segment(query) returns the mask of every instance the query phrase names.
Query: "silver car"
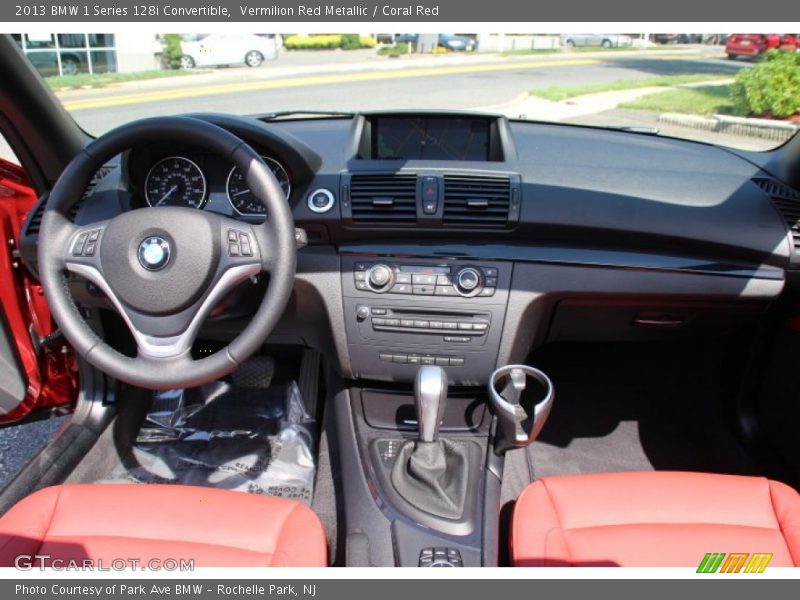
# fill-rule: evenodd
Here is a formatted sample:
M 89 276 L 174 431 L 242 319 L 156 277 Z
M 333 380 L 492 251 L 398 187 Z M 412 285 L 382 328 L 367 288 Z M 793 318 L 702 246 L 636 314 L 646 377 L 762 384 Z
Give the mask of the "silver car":
M 584 34 L 563 34 L 561 37 L 561 45 L 569 48 L 580 47 L 589 47 L 594 46 L 607 48 L 622 47 L 628 47 L 632 45 L 632 38 L 626 35 L 618 34 L 609 34 L 588 33 Z

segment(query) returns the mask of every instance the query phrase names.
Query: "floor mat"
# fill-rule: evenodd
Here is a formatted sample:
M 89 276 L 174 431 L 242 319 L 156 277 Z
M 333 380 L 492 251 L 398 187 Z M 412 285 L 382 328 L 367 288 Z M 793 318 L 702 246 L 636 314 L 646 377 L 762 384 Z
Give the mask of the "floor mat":
M 556 398 L 550 418 L 539 439 L 528 450 L 527 457 L 534 478 L 563 474 L 645 470 L 685 470 L 739 474 L 756 474 L 760 470 L 723 420 L 721 408 L 723 375 L 713 354 L 675 354 L 642 346 L 605 350 L 602 357 L 584 348 L 563 348 L 545 355 L 536 365 L 544 368 L 555 381 Z
M 293 382 L 288 385 L 265 388 L 245 388 L 222 382 L 216 382 L 199 388 L 158 392 L 131 451 L 102 482 L 168 483 L 204 486 L 297 499 L 309 505 L 312 499 L 315 470 L 313 442 L 314 422 L 306 413 L 297 385 Z

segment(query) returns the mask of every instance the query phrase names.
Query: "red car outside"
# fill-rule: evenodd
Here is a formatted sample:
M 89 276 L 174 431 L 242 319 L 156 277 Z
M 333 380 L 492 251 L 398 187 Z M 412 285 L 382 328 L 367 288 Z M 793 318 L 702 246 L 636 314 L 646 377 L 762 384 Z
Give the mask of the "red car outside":
M 795 34 L 733 34 L 728 37 L 726 44 L 726 53 L 729 59 L 735 59 L 740 56 L 756 57 L 761 55 L 771 49 L 778 49 L 788 51 L 796 51 L 800 45 L 800 38 Z

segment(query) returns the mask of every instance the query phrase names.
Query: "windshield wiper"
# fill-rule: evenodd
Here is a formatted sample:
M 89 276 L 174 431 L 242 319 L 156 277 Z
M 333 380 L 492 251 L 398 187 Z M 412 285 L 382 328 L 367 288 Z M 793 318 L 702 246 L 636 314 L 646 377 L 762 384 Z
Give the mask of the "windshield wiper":
M 305 110 L 288 110 L 284 111 L 277 111 L 265 114 L 258 117 L 259 119 L 267 121 L 271 120 L 275 120 L 291 116 L 322 117 L 329 117 L 333 116 L 344 117 L 353 117 L 355 113 L 340 111 L 327 111 Z

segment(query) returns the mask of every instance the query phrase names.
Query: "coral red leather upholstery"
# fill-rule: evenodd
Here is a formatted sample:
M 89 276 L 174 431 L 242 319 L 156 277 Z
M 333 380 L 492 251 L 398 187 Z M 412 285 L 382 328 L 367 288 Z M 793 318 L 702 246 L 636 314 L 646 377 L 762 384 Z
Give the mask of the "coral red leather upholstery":
M 543 478 L 528 486 L 517 500 L 512 519 L 511 550 L 513 565 L 520 566 L 698 566 L 706 553 L 774 553 L 770 566 L 800 566 L 800 495 L 789 486 L 763 478 L 676 472 L 647 472 L 643 473 L 614 473 Z
M 108 567 L 113 559 L 139 559 L 143 564 L 152 559 L 193 559 L 196 566 L 326 566 L 327 547 L 322 525 L 316 515 L 304 505 L 292 500 L 192 486 L 139 484 L 92 484 L 88 485 L 67 485 L 45 488 L 23 499 L 0 519 L 0 566 L 13 566 L 17 555 L 49 555 L 54 559 L 70 560 L 99 559 Z

